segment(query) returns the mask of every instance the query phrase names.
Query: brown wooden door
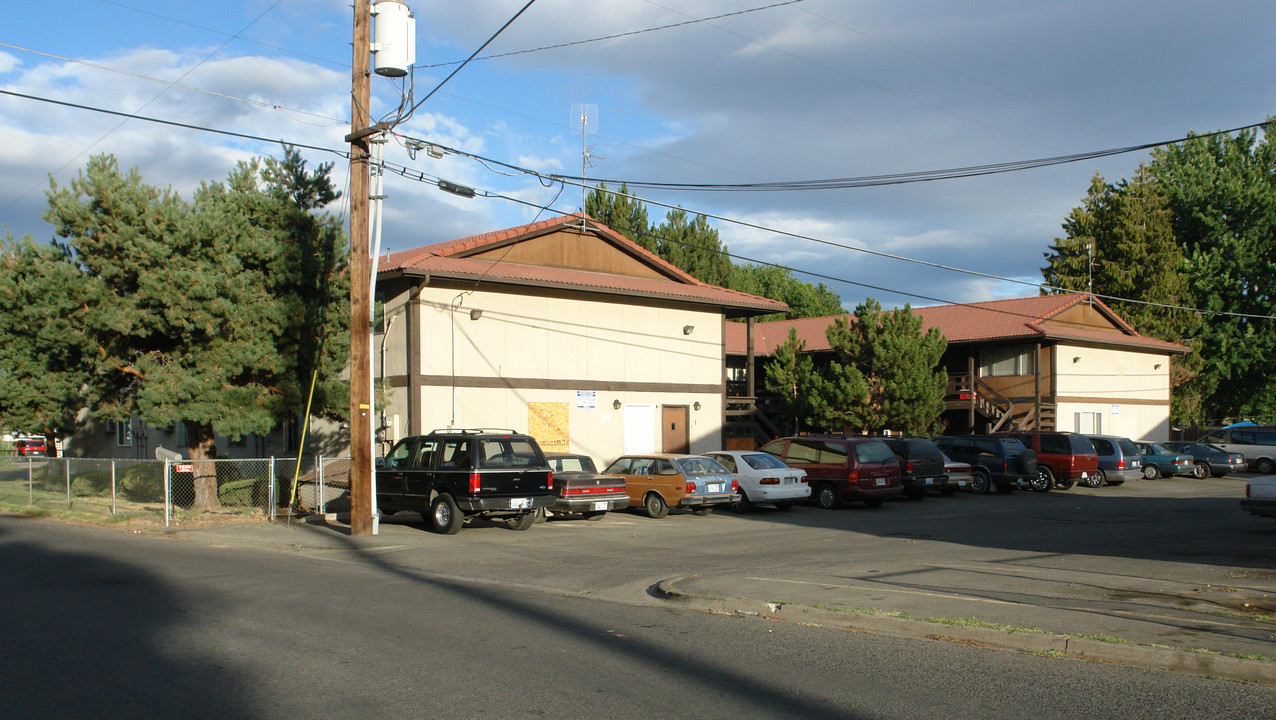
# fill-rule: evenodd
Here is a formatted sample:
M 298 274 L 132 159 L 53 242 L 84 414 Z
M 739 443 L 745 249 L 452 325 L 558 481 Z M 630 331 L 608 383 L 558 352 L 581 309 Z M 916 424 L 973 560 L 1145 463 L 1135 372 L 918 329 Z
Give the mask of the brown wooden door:
M 689 453 L 689 431 L 688 422 L 690 409 L 686 406 L 662 406 L 662 452 L 669 453 Z

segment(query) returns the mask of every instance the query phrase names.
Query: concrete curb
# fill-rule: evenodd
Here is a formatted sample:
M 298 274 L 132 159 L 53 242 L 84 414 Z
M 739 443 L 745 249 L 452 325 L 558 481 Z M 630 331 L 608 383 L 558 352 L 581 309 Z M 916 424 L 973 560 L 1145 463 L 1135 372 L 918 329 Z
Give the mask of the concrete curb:
M 1019 632 L 994 628 L 958 626 L 893 616 L 833 610 L 790 604 L 771 603 L 754 599 L 700 595 L 680 590 L 678 582 L 698 576 L 688 575 L 663 580 L 657 584 L 658 594 L 666 600 L 689 609 L 713 613 L 755 616 L 904 638 L 940 640 L 996 649 L 1053 654 L 1084 660 L 1115 663 L 1144 669 L 1166 671 L 1276 686 L 1276 662 L 1246 659 L 1223 655 L 1066 636 L 1049 633 Z

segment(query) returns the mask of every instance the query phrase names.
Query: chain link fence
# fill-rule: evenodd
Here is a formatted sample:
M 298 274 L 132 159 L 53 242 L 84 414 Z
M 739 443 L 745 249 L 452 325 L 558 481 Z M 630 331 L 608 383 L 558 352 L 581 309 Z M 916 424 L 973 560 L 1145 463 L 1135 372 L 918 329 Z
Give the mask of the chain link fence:
M 231 515 L 269 516 L 273 520 L 279 512 L 294 506 L 315 513 L 348 509 L 349 459 L 316 457 L 177 461 L 24 457 L 0 456 L 0 505 L 22 506 L 47 510 L 65 510 L 124 519 L 139 517 L 163 520 L 165 527 Z

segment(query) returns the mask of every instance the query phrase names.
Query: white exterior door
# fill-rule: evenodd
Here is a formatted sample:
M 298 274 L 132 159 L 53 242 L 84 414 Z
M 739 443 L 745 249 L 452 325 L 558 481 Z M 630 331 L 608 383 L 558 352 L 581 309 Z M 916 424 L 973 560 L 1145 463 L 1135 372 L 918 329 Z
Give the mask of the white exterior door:
M 647 454 L 656 452 L 656 428 L 655 405 L 632 405 L 626 404 L 624 408 L 624 422 L 625 454 Z

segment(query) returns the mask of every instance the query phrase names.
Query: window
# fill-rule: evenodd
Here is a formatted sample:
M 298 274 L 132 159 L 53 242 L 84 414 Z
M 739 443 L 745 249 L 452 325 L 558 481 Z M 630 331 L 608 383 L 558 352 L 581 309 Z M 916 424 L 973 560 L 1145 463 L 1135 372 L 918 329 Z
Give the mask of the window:
M 129 447 L 133 445 L 133 439 L 132 424 L 131 420 L 116 423 L 117 445 L 123 447 Z
M 1090 435 L 1102 433 L 1102 414 L 1098 412 L 1076 412 L 1074 415 L 1074 423 L 1076 432 Z
M 178 447 L 189 447 L 187 427 L 183 421 L 179 421 L 175 423 L 174 430 L 174 444 Z
M 1031 346 L 1019 345 L 1009 345 L 983 348 L 980 354 L 981 359 L 980 374 L 984 377 L 998 377 L 1031 375 L 1035 373 L 1035 348 Z

